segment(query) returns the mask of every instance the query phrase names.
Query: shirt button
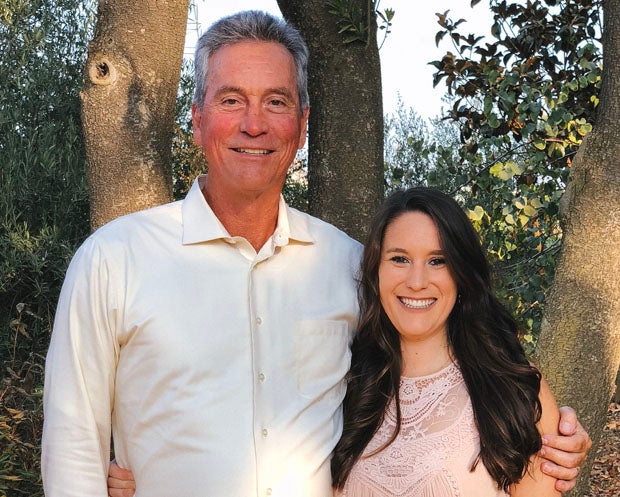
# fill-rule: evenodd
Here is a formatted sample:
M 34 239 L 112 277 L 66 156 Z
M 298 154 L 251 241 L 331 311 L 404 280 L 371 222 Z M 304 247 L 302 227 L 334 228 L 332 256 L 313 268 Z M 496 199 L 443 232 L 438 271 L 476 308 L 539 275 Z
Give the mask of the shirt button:
M 265 438 L 269 437 L 268 436 L 268 430 L 266 429 L 262 429 L 262 436 Z
M 262 323 L 262 319 L 259 317 L 257 317 L 255 321 L 257 325 L 260 325 Z
M 265 379 L 265 375 L 263 373 L 259 373 L 258 376 L 259 381 L 263 382 Z

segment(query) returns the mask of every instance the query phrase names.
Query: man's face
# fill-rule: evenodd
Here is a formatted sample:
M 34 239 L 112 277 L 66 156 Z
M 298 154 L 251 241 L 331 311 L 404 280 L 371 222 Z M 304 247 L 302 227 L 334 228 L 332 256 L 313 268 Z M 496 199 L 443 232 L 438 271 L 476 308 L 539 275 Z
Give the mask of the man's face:
M 266 192 L 280 193 L 288 168 L 294 159 L 296 152 L 305 142 L 308 108 L 300 112 L 295 66 L 292 56 L 283 46 L 275 42 L 247 41 L 223 47 L 214 53 L 209 59 L 205 98 L 202 108 L 193 107 L 192 112 L 195 142 L 202 148 L 209 165 L 209 189 L 218 189 L 220 194 L 239 195 L 245 197 L 257 197 Z

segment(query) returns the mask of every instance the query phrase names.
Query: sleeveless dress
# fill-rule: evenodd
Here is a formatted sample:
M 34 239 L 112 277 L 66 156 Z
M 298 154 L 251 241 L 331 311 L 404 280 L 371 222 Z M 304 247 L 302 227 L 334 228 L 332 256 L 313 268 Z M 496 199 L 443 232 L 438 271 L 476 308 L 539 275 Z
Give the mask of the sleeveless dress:
M 376 454 L 367 456 L 388 441 L 395 427 L 395 405 L 393 400 L 388 408 L 383 423 L 352 470 L 343 490 L 334 494 L 340 497 L 497 497 L 509 495 L 498 489 L 481 461 L 477 465 L 474 472 L 469 471 L 479 452 L 479 437 L 475 426 L 472 407 L 465 383 L 458 367 L 453 363 L 442 370 L 431 375 L 416 378 L 402 377 L 399 390 L 402 416 L 401 430 L 396 439 L 386 448 Z

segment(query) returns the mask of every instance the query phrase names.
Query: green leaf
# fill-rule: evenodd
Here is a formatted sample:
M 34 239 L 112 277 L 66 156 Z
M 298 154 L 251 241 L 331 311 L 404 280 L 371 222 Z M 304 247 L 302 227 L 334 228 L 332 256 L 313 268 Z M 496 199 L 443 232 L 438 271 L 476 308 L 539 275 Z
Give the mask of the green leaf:
M 494 84 L 497 80 L 499 76 L 499 71 L 498 71 L 494 69 L 490 71 L 489 71 L 487 76 L 489 84 Z
M 496 177 L 500 177 L 501 172 L 505 169 L 503 163 L 499 162 L 490 167 L 489 171 L 492 175 Z
M 446 34 L 448 32 L 444 30 L 445 31 L 440 31 L 436 33 L 435 38 L 435 42 L 436 46 L 438 46 L 440 42 Z
M 543 204 L 538 197 L 535 197 L 531 199 L 530 202 L 532 206 L 533 207 L 537 209 L 543 208 L 544 206 Z
M 592 131 L 592 124 L 588 123 L 586 123 L 578 127 L 577 128 L 577 132 L 582 136 L 584 136 Z
M 514 175 L 518 175 L 524 172 L 523 166 L 513 161 L 510 161 L 506 163 L 507 169 L 508 167 L 513 176 Z
M 519 73 L 516 71 L 512 71 L 506 75 L 505 80 L 508 84 L 513 85 L 515 85 L 519 80 Z
M 495 38 L 499 38 L 500 37 L 501 29 L 500 24 L 496 22 L 492 25 L 491 29 L 491 33 Z
M 515 102 L 516 96 L 514 92 L 501 91 L 498 96 L 503 101 L 509 104 L 513 104 Z
M 490 114 L 487 119 L 489 126 L 494 129 L 498 128 L 500 125 L 500 123 L 496 115 L 494 114 Z
M 491 96 L 487 94 L 484 98 L 483 111 L 486 116 L 490 115 L 492 111 L 493 107 L 493 100 Z
M 594 83 L 600 80 L 600 75 L 595 72 L 590 72 L 589 74 L 588 72 L 587 78 L 588 82 L 593 83 Z
M 552 142 L 549 147 L 547 153 L 548 157 L 563 157 L 565 154 L 565 147 L 560 143 L 556 142 Z

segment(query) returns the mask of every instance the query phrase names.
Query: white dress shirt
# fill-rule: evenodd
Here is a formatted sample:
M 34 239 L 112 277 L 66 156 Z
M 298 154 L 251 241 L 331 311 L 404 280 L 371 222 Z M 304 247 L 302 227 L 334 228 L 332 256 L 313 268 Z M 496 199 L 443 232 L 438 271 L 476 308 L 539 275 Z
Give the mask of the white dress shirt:
M 77 252 L 69 268 L 61 294 L 46 366 L 42 470 L 47 497 L 106 497 L 111 426 L 118 463 L 134 471 L 138 497 L 245 497 L 254 496 L 313 497 L 332 496 L 329 457 L 342 429 L 341 402 L 345 392 L 344 376 L 350 365 L 349 343 L 357 323 L 356 278 L 362 246 L 329 224 L 290 208 L 281 199 L 276 231 L 257 254 L 244 238 L 230 236 L 207 204 L 196 181 L 185 200 L 119 218 L 94 233 Z

